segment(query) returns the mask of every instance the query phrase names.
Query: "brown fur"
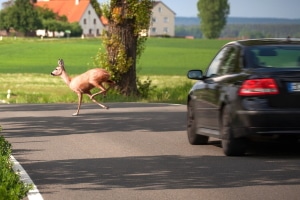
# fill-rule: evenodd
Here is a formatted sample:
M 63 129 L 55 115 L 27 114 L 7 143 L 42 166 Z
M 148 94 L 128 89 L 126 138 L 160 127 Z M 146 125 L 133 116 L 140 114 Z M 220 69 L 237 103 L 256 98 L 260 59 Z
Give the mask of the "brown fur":
M 59 59 L 58 61 L 58 65 L 55 70 L 51 73 L 51 75 L 56 76 L 60 76 L 70 88 L 72 90 L 78 95 L 78 106 L 77 111 L 72 115 L 78 115 L 79 113 L 80 108 L 82 100 L 82 94 L 87 94 L 93 102 L 106 109 L 110 108 L 98 102 L 94 99 L 94 97 L 100 94 L 106 95 L 106 93 L 114 83 L 110 78 L 110 74 L 105 70 L 100 68 L 96 68 L 89 70 L 84 73 L 77 76 L 73 78 L 69 77 L 65 70 L 64 65 L 63 59 Z M 100 91 L 94 94 L 93 94 L 89 91 L 94 88 L 96 88 L 95 87 L 100 89 Z M 103 83 L 107 83 L 109 86 L 107 89 L 103 86 Z

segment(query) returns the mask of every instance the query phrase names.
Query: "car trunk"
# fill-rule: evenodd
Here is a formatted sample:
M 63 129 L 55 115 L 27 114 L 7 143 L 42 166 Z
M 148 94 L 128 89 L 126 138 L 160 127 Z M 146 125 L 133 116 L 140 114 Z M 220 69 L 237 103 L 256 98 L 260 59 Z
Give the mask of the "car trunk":
M 300 69 L 290 69 L 292 68 L 286 69 L 278 69 L 274 68 L 270 69 L 271 68 L 267 69 L 263 68 L 265 69 L 257 69 L 257 76 L 266 77 L 275 79 L 276 82 L 279 90 L 279 94 L 275 95 L 268 95 L 267 98 L 268 99 L 267 103 L 269 108 L 283 109 L 287 109 L 300 108 Z

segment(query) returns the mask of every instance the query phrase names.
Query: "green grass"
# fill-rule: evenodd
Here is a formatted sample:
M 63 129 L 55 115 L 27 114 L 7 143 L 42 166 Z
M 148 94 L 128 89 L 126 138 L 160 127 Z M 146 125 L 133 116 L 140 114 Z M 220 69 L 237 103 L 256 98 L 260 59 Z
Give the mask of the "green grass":
M 100 39 L 49 39 L 39 40 L 41 39 L 4 38 L 0 43 L 0 73 L 43 73 L 48 74 L 56 67 L 58 58 L 63 58 L 67 69 L 70 74 L 78 74 L 88 69 L 93 67 L 93 60 L 99 48 L 103 48 Z M 142 56 L 137 65 L 138 75 L 185 75 L 187 70 L 193 68 L 205 68 L 216 52 L 220 47 L 228 41 L 224 40 L 195 40 L 164 38 L 150 38 L 146 44 L 146 48 Z
M 57 65 L 57 61 L 59 58 L 63 58 L 68 71 L 75 74 L 80 73 L 92 67 L 93 58 L 101 45 L 101 41 L 95 39 L 91 40 L 71 39 L 51 40 L 29 39 L 22 39 L 17 38 L 16 40 L 9 38 L 4 38 L 0 43 L 1 52 L 0 55 L 0 73 L 42 73 L 49 74 Z
M 93 58 L 97 52 L 102 47 L 100 39 L 47 39 L 41 40 L 36 38 L 32 39 L 16 38 L 4 38 L 0 43 L 0 100 L 6 99 L 7 90 L 10 89 L 14 95 L 10 98 L 10 103 L 73 103 L 77 102 L 77 97 L 65 84 L 59 77 L 54 77 L 50 76 L 50 72 L 56 67 L 58 58 L 63 58 L 68 73 L 72 76 L 79 74 L 93 67 Z M 224 40 L 193 40 L 169 38 L 150 38 L 146 44 L 146 49 L 137 65 L 137 74 L 140 80 L 145 80 L 149 77 L 152 82 L 152 89 L 148 97 L 149 98 L 137 99 L 130 97 L 124 97 L 112 92 L 105 99 L 98 97 L 102 101 L 134 101 L 185 103 L 186 95 L 190 88 L 193 82 L 186 78 L 186 72 L 190 69 L 203 69 L 205 68 L 221 46 L 228 42 Z M 82 102 L 90 102 L 89 98 L 85 97 Z
M 208 65 L 210 61 L 216 53 L 219 48 L 227 42 L 222 40 L 198 40 L 176 39 L 171 38 L 167 39 L 157 38 L 152 39 L 148 40 L 145 52 L 142 56 L 140 61 L 138 64 L 138 70 L 141 66 L 140 74 L 145 75 L 185 75 L 189 69 L 204 69 Z

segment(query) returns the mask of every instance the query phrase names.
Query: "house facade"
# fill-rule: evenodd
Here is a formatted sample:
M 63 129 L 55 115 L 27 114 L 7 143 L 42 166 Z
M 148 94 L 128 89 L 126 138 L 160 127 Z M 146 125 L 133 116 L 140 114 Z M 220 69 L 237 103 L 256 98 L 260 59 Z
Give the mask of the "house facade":
M 150 20 L 150 26 L 148 32 L 148 36 L 162 36 L 167 35 L 173 37 L 175 36 L 175 19 L 176 13 L 173 11 L 165 4 L 161 1 L 154 1 L 153 4 L 152 15 Z
M 83 31 L 83 36 L 97 36 L 101 34 L 107 24 L 107 20 L 103 17 L 100 19 L 90 2 L 90 0 L 32 0 L 36 6 L 42 7 L 50 9 L 54 12 L 61 16 L 65 15 L 70 23 L 78 22 L 81 27 Z M 165 4 L 161 1 L 153 1 L 152 15 L 150 21 L 150 25 L 149 29 L 142 32 L 141 35 L 146 36 L 168 36 L 175 37 L 175 19 L 176 13 L 173 11 Z M 2 7 L 10 6 L 11 1 L 7 1 L 2 4 Z M 43 30 L 38 30 L 42 33 Z M 46 35 L 45 34 L 40 36 Z
M 105 28 L 100 19 L 96 13 L 89 0 L 37 0 L 35 4 L 35 6 L 43 7 L 46 8 L 50 9 L 54 12 L 61 16 L 65 15 L 70 23 L 77 22 L 78 22 L 81 27 L 83 31 L 83 35 L 88 36 L 97 36 L 101 34 L 104 28 Z

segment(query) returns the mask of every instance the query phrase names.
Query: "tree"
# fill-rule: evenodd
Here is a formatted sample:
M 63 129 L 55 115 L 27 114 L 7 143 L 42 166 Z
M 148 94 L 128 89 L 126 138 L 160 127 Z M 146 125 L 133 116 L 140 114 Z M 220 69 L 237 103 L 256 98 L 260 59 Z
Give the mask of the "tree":
M 13 28 L 17 31 L 24 33 L 25 36 L 30 32 L 40 28 L 42 27 L 42 24 L 38 16 L 38 14 L 33 5 L 29 0 L 16 0 L 14 5 L 8 8 L 11 9 L 11 24 L 13 24 Z
M 142 30 L 148 30 L 150 24 L 150 20 L 152 7 L 152 0 L 111 0 L 109 4 L 103 4 L 102 9 L 103 14 L 107 19 L 109 24 L 107 31 L 103 34 L 102 39 L 105 49 L 105 51 L 99 51 L 95 59 L 94 65 L 100 65 L 110 71 L 113 79 L 116 83 L 121 93 L 128 96 L 138 94 L 136 71 L 136 63 L 141 54 L 144 49 L 144 44 L 148 37 L 142 37 L 139 35 Z
M 228 4 L 228 0 L 199 0 L 197 4 L 198 10 L 199 11 L 198 16 L 201 20 L 200 28 L 205 37 L 209 39 L 218 38 L 222 30 L 226 24 L 226 19 L 230 11 L 230 5 Z
M 90 0 L 90 2 L 95 11 L 99 17 L 102 16 L 102 12 L 100 6 L 100 5 L 97 0 Z
M 44 30 L 45 28 L 46 32 L 51 31 L 54 33 L 56 32 L 54 31 L 65 31 L 67 30 L 71 32 L 72 34 L 72 36 L 80 36 L 82 33 L 82 29 L 79 24 L 78 22 L 69 23 L 67 17 L 64 15 L 61 16 L 56 13 L 54 13 L 51 9 L 43 7 L 36 7 L 35 9 L 37 10 L 38 14 L 39 17 L 42 22 L 43 28 Z
M 10 19 L 11 19 L 11 14 L 10 10 L 12 9 L 8 8 L 5 8 L 7 9 L 0 10 L 0 30 L 5 30 L 8 35 L 9 33 L 9 31 L 12 26 L 13 26 Z

